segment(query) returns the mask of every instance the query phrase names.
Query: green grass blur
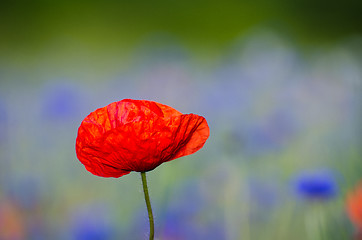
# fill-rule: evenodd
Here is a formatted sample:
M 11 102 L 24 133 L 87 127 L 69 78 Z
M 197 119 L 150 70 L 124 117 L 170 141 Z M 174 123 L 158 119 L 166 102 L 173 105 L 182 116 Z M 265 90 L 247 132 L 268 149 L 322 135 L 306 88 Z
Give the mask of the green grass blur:
M 172 41 L 185 47 L 195 57 L 214 62 L 239 38 L 246 36 L 256 29 L 265 28 L 278 32 L 299 46 L 313 46 L 317 44 L 332 44 L 346 38 L 357 36 L 362 32 L 361 2 L 352 0 L 344 1 L 278 1 L 189 1 L 174 2 L 162 1 L 93 1 L 2 1 L 0 12 L 0 59 L 4 71 L 12 69 L 16 71 L 23 69 L 28 72 L 38 68 L 45 62 L 50 62 L 54 71 L 73 73 L 72 67 L 81 68 L 91 68 L 103 73 L 115 72 L 122 67 L 130 67 L 130 61 L 138 47 L 146 44 L 152 47 L 162 45 L 166 41 Z

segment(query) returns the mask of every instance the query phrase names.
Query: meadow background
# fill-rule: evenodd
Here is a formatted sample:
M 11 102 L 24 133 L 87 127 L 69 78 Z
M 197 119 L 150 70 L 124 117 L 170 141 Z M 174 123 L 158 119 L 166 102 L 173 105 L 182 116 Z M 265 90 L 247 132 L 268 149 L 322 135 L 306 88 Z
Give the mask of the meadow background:
M 291 239 L 295 240 L 352 239 L 355 230 L 346 213 L 346 195 L 362 178 L 361 122 L 362 118 L 362 1 L 292 1 L 163 1 L 69 1 L 18 1 L 2 1 L 0 9 L 0 240 L 68 239 L 72 240 L 121 239 L 131 240 L 148 239 L 148 221 L 139 173 L 133 173 L 118 179 L 96 177 L 85 170 L 75 156 L 75 140 L 80 122 L 91 112 L 112 102 L 127 98 L 155 100 L 185 113 L 194 113 L 204 116 L 209 123 L 211 134 L 203 149 L 194 154 L 162 165 L 147 174 L 156 223 L 156 240 L 204 239 L 227 240 Z

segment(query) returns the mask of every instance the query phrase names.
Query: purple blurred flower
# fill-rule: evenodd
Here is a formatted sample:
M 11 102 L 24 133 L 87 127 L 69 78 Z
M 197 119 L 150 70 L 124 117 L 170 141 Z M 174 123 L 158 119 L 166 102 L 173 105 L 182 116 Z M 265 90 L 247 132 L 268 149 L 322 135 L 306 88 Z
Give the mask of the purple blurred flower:
M 0 143 L 6 138 L 7 134 L 6 132 L 7 128 L 8 117 L 7 113 L 7 109 L 5 104 L 4 101 L 3 102 L 1 98 L 0 101 Z
M 122 232 L 122 237 L 124 237 L 124 239 L 144 239 L 148 236 L 149 230 L 149 222 L 147 213 L 145 213 L 145 209 L 144 208 L 140 209 L 139 209 L 130 222 L 129 227 L 125 228 L 126 233 Z M 155 233 L 156 237 L 159 235 L 158 226 L 159 221 L 155 221 Z M 154 213 L 154 218 L 158 220 L 158 216 L 155 214 L 156 212 L 155 210 Z
M 79 87 L 73 84 L 65 83 L 60 82 L 46 86 L 44 90 L 45 91 L 43 101 L 42 114 L 46 119 L 51 120 L 69 120 L 81 114 L 80 112 L 81 108 L 81 95 Z
M 294 180 L 294 187 L 297 194 L 298 195 L 305 199 L 314 200 L 327 200 L 332 198 L 336 196 L 338 192 L 338 188 L 334 174 L 328 171 L 324 171 L 318 172 L 303 172 L 296 176 Z
M 175 240 L 190 239 L 200 239 L 200 233 L 199 233 L 197 228 L 194 223 L 193 216 L 186 217 L 182 212 L 182 210 L 175 212 L 170 211 L 170 212 L 165 215 L 164 222 L 162 232 L 162 237 L 165 239 Z
M 294 124 L 293 120 L 287 110 L 274 112 L 271 116 L 258 125 L 258 124 L 247 129 L 247 136 L 246 140 L 247 148 L 257 148 L 257 150 L 270 150 L 277 149 L 287 143 L 289 139 L 293 136 L 294 132 Z
M 198 105 L 199 111 L 201 111 L 205 114 L 215 119 L 214 121 L 220 121 L 229 122 L 235 120 L 239 120 L 251 105 L 251 101 L 254 97 L 253 92 L 254 94 L 251 84 L 242 74 L 239 69 L 228 66 L 224 66 L 213 73 L 213 76 L 206 76 L 214 81 L 212 82 L 208 81 L 206 85 L 205 82 L 197 82 L 193 85 L 197 90 L 197 94 L 199 98 L 194 104 Z
M 0 123 L 5 122 L 7 119 L 6 109 L 4 101 L 1 98 L 0 101 Z
M 283 150 L 296 136 L 299 131 L 299 124 L 292 112 L 291 109 L 286 108 L 284 109 L 280 109 L 272 110 L 268 115 L 263 118 L 253 120 L 248 123 L 242 123 L 236 126 L 229 136 L 230 140 L 226 143 L 230 146 L 235 146 L 233 148 L 244 154 L 253 155 L 258 155 Z
M 106 216 L 105 208 L 103 206 L 95 205 L 91 204 L 90 206 L 83 206 L 75 212 L 71 222 L 71 227 L 70 225 L 71 231 L 72 239 L 77 240 L 105 240 L 114 238 L 115 232 L 109 220 Z
M 249 184 L 249 194 L 252 204 L 256 206 L 257 208 L 262 210 L 263 212 L 267 211 L 280 204 L 281 200 L 281 191 L 279 187 L 276 179 L 269 179 L 268 181 L 264 180 L 254 179 L 250 179 Z
M 260 177 L 256 178 L 254 177 L 248 180 L 248 208 L 249 214 L 248 212 L 249 220 L 254 224 L 259 224 L 261 223 L 266 224 L 271 221 L 273 221 L 272 219 L 275 215 L 284 205 L 284 198 L 283 193 L 281 187 L 277 178 L 273 177 L 269 177 L 268 179 Z
M 216 239 L 221 240 L 225 238 L 223 228 L 224 225 L 220 222 L 220 218 L 211 218 L 205 217 L 207 210 L 207 199 L 202 194 L 197 184 L 193 181 L 189 181 L 184 183 L 175 190 L 174 194 L 168 201 L 170 205 L 165 208 L 165 212 L 162 218 L 162 230 L 161 228 L 162 239 L 168 240 L 181 240 L 186 239 L 190 240 L 205 239 Z M 206 215 L 210 217 L 210 213 Z

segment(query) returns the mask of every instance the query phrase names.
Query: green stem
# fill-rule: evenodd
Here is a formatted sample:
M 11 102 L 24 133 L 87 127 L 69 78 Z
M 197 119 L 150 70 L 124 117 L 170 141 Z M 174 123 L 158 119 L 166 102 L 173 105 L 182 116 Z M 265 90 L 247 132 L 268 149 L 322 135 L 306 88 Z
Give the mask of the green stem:
M 154 238 L 154 222 L 152 210 L 149 195 L 148 190 L 146 177 L 146 173 L 145 172 L 141 172 L 141 173 L 143 188 L 145 199 L 146 204 L 148 212 L 150 227 L 150 231 L 149 240 L 153 240 Z

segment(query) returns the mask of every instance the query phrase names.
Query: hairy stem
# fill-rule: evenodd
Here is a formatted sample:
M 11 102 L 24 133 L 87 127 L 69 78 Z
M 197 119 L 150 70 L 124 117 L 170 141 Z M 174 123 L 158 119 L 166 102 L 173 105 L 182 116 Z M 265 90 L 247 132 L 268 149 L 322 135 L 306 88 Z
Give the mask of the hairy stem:
M 146 177 L 146 173 L 145 172 L 141 172 L 141 173 L 143 188 L 145 199 L 146 204 L 148 212 L 150 227 L 150 231 L 149 240 L 153 240 L 154 238 L 154 222 L 152 210 L 149 195 L 148 190 Z

